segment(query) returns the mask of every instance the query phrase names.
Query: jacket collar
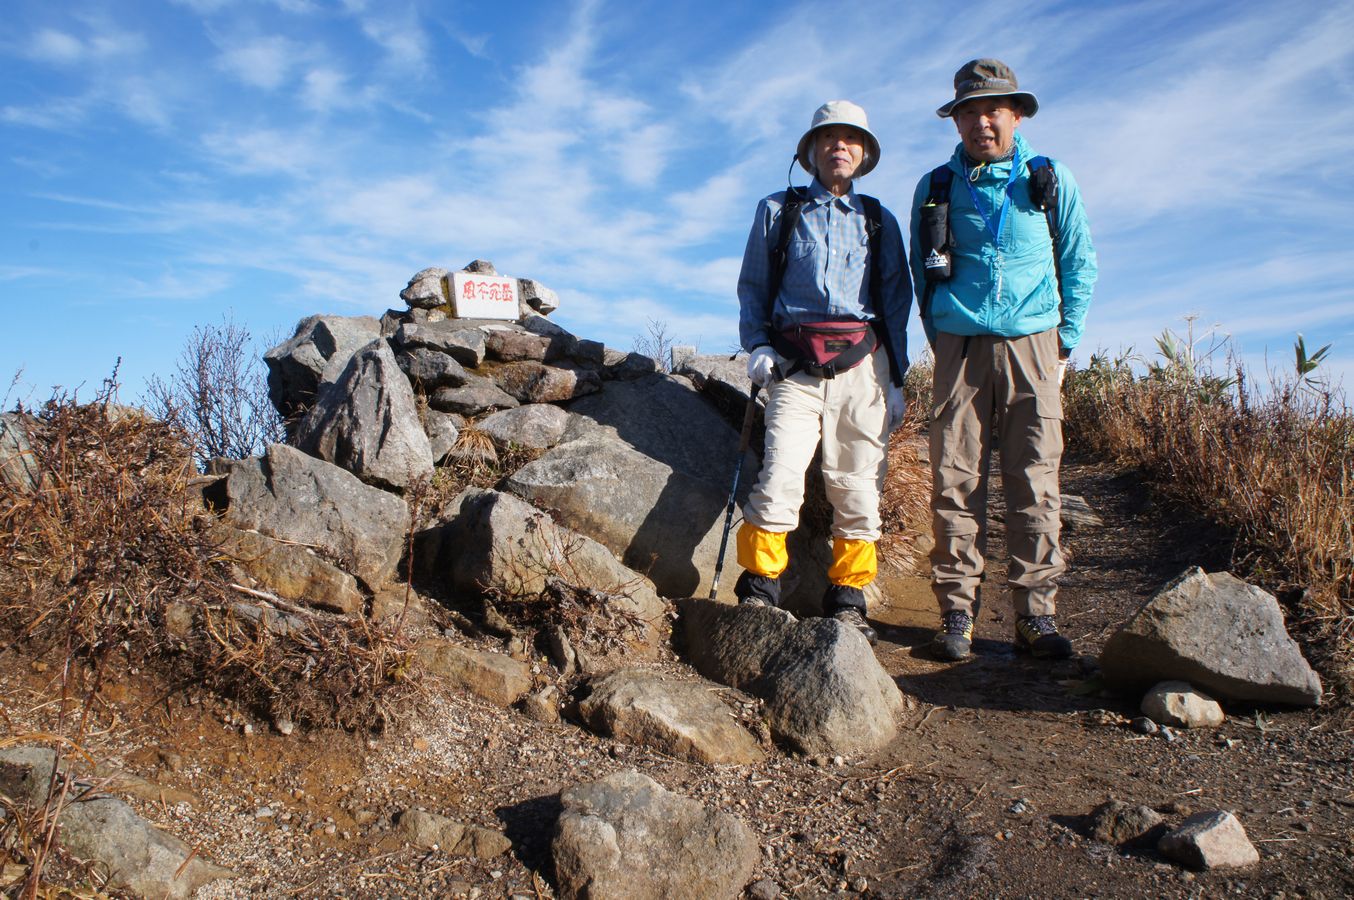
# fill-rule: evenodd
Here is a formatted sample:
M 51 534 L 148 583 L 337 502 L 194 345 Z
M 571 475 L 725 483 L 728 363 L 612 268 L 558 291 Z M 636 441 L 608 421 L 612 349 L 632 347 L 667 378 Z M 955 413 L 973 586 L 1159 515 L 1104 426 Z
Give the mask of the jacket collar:
M 863 210 L 863 206 L 859 200 L 855 188 L 855 184 L 853 180 L 846 194 L 839 198 L 833 194 L 814 177 L 809 187 L 809 204 L 813 206 L 827 205 L 835 200 L 839 200 L 843 206 L 859 212 Z
M 984 165 L 985 171 L 981 177 L 985 178 L 994 176 L 1004 180 L 1010 175 L 1011 158 Z M 1016 155 L 1024 166 L 1035 154 L 1020 132 L 1016 131 L 1014 135 L 1013 145 Z M 948 164 L 951 169 L 960 177 L 965 176 L 967 158 L 961 141 L 956 147 Z

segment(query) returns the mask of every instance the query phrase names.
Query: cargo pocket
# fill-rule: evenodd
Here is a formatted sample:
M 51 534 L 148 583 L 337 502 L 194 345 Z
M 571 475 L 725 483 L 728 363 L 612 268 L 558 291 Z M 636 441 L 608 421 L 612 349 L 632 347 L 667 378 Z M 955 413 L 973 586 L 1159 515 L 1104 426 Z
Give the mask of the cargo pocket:
M 1063 407 L 1060 387 L 1055 377 L 1036 382 L 1034 386 L 1035 404 L 1035 411 L 1037 416 L 1042 419 L 1053 419 L 1061 421 L 1063 417 Z

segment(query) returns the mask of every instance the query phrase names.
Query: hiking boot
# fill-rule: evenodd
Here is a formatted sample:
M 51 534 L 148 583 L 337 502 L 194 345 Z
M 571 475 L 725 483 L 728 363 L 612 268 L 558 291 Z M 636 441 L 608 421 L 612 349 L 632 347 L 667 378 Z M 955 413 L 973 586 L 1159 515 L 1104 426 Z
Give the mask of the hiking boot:
M 740 605 L 765 606 L 775 607 L 779 606 L 780 586 L 779 579 L 756 574 L 745 570 L 736 581 L 734 591 Z
M 943 660 L 956 661 L 966 658 L 971 651 L 974 617 L 967 613 L 955 610 L 942 614 L 942 629 L 934 636 L 931 646 L 934 655 Z
M 1015 648 L 1029 651 L 1035 658 L 1046 659 L 1065 659 L 1071 657 L 1073 649 L 1070 640 L 1058 632 L 1054 615 L 1040 615 L 1038 616 L 1018 616 L 1016 624 Z
M 867 622 L 860 609 L 850 606 L 842 607 L 832 614 L 832 618 L 843 625 L 858 630 L 871 646 L 877 645 L 877 633 Z

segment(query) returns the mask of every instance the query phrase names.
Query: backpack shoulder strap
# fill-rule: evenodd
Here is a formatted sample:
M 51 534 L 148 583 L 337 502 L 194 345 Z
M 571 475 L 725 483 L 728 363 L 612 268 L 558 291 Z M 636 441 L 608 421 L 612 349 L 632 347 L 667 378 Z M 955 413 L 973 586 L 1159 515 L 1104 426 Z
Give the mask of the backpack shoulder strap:
M 879 200 L 872 196 L 859 194 L 866 214 L 869 245 L 869 294 L 875 310 L 879 340 L 883 344 L 889 360 L 891 377 L 895 384 L 902 384 L 902 372 L 898 361 L 895 357 L 893 344 L 889 339 L 882 298 L 882 277 L 880 261 L 882 242 L 883 221 L 882 206 Z
M 927 203 L 936 204 L 948 202 L 949 195 L 954 173 L 947 163 L 932 169 L 930 176 L 930 183 Z
M 1051 239 L 1057 284 L 1060 300 L 1062 293 L 1062 283 L 1061 261 L 1059 252 L 1060 242 L 1060 224 L 1058 218 L 1058 183 L 1056 173 L 1051 160 L 1045 156 L 1034 156 L 1027 163 L 1029 174 L 1029 193 L 1033 205 L 1044 213 Z
M 781 209 L 775 243 L 770 252 L 770 275 L 766 300 L 767 306 L 765 321 L 769 324 L 772 320 L 772 314 L 775 302 L 779 294 L 788 260 L 788 245 L 800 220 L 802 208 L 808 199 L 807 191 L 793 186 L 787 188 L 785 200 Z

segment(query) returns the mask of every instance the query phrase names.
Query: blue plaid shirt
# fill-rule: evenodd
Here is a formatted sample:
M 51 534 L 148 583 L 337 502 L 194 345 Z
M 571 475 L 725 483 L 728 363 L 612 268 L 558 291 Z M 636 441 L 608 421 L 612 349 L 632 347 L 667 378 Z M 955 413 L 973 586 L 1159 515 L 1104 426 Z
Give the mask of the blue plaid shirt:
M 880 243 L 880 277 L 882 298 L 869 297 L 869 239 L 864 205 L 853 188 L 845 195 L 837 198 L 815 179 L 809 187 L 809 199 L 801 209 L 801 216 L 787 248 L 787 267 L 768 323 L 767 318 L 771 250 L 776 239 L 785 192 L 778 192 L 760 201 L 746 247 L 737 289 L 740 306 L 740 342 L 746 352 L 770 343 L 770 333 L 808 322 L 835 320 L 865 321 L 881 317 L 887 322 L 888 339 L 901 372 L 907 369 L 905 334 L 912 293 L 899 223 L 887 209 L 882 210 L 883 228 Z

